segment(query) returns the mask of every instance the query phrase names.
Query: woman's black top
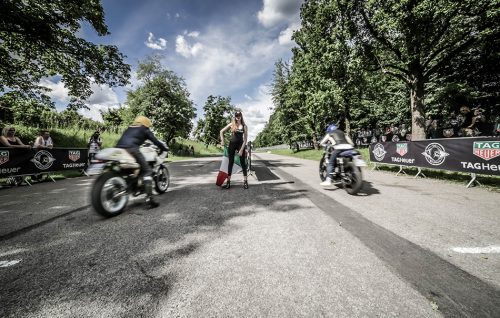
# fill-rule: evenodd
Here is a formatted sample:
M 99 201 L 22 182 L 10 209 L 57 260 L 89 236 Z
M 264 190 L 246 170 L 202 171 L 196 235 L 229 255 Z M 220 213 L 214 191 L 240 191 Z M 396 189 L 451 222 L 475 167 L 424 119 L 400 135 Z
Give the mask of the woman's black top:
M 21 144 L 17 141 L 17 137 L 14 141 L 12 141 L 9 139 L 6 140 L 8 141 L 10 145 L 19 145 Z
M 239 128 L 232 133 L 232 136 L 230 141 L 231 143 L 235 143 L 239 144 L 243 143 L 244 130 L 244 126 L 240 129 Z

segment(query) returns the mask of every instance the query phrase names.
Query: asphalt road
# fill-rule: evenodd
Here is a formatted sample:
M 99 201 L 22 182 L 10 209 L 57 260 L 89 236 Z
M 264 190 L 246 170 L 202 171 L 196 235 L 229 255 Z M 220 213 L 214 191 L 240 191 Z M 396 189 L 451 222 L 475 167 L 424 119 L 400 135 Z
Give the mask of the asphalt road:
M 376 171 L 363 171 L 366 182 L 361 195 L 351 196 L 335 186 L 325 189 L 320 188 L 316 162 L 256 153 L 249 190 L 243 189 L 241 175 L 234 175 L 231 190 L 222 190 L 214 184 L 220 161 L 213 158 L 179 162 L 168 165 L 172 175 L 170 190 L 158 197 L 161 207 L 144 211 L 141 197 L 132 200 L 125 214 L 109 219 L 99 217 L 89 206 L 88 194 L 93 179 L 85 177 L 0 190 L 0 317 L 406 317 L 500 317 L 500 194 L 477 188 L 467 189 L 463 186 Z

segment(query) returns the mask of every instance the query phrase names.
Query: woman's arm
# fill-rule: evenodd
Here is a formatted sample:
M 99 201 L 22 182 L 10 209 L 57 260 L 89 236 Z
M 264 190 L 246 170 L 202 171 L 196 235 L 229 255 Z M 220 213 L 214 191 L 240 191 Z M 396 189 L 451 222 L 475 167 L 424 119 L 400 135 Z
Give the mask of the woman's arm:
M 6 147 L 10 147 L 10 144 L 4 136 L 0 136 L 0 142 L 2 146 Z
M 221 146 L 224 147 L 224 132 L 228 130 L 231 126 L 231 123 L 230 123 L 224 127 L 224 128 L 220 130 L 220 134 Z

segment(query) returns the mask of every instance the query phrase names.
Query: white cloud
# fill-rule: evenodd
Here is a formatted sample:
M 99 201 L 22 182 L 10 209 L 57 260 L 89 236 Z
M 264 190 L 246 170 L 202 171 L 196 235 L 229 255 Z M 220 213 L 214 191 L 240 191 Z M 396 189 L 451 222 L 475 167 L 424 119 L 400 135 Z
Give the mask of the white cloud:
M 271 75 L 275 61 L 291 53 L 288 47 L 283 46 L 266 30 L 261 28 L 249 30 L 246 26 L 235 24 L 233 25 L 225 25 L 217 28 L 213 27 L 206 29 L 198 40 L 203 45 L 203 49 L 198 52 L 198 58 L 181 61 L 173 57 L 169 58 L 168 64 L 175 65 L 175 71 L 183 76 L 194 101 L 200 108 L 205 102 L 208 95 L 232 96 L 235 100 L 234 92 L 248 86 L 253 87 L 259 84 L 253 81 L 262 80 L 262 76 Z M 176 42 L 176 50 L 184 56 L 190 56 L 191 49 L 187 44 L 186 38 L 179 36 Z M 228 28 L 234 32 L 227 33 Z M 266 77 L 265 81 L 270 80 Z
M 292 40 L 292 36 L 294 31 L 299 29 L 300 27 L 300 23 L 293 22 L 286 29 L 281 31 L 278 40 L 280 44 L 280 45 L 287 46 L 291 46 L 295 44 L 296 43 Z
M 102 121 L 102 117 L 99 111 L 105 111 L 111 108 L 119 108 L 119 100 L 117 95 L 110 86 L 102 85 L 92 84 L 92 89 L 93 93 L 85 102 L 86 106 L 90 109 L 80 109 L 79 113 L 86 117 L 90 118 L 97 121 Z
M 236 105 L 236 107 L 241 109 L 243 114 L 244 118 L 249 130 L 248 135 L 248 140 L 253 141 L 259 132 L 263 130 L 271 114 L 272 98 L 268 91 L 269 91 L 269 86 L 265 84 L 259 86 L 255 96 L 252 97 L 252 99 Z
M 178 35 L 176 39 L 176 52 L 186 58 L 193 57 L 195 57 L 199 55 L 203 48 L 202 44 L 198 42 L 192 45 L 190 45 L 182 35 Z
M 196 31 L 192 31 L 192 32 L 187 33 L 187 36 L 196 38 L 199 37 L 200 33 L 201 32 Z
M 93 83 L 91 85 L 92 95 L 85 101 L 85 105 L 90 109 L 80 109 L 78 112 L 84 116 L 98 121 L 102 121 L 102 117 L 99 111 L 102 110 L 106 110 L 110 108 L 115 108 L 119 107 L 119 99 L 117 94 L 113 90 L 113 89 L 106 85 L 100 85 Z M 65 87 L 63 82 L 61 81 L 54 82 L 48 79 L 43 79 L 39 84 L 53 90 L 47 93 L 47 94 L 56 105 L 57 109 L 62 110 L 66 107 L 70 100 L 69 94 L 69 90 Z
M 147 41 L 145 42 L 146 46 L 152 49 L 157 50 L 165 50 L 167 44 L 167 40 L 166 40 L 162 38 L 158 38 L 158 40 L 155 40 L 154 34 L 150 32 L 149 31 L 149 35 Z
M 296 21 L 302 0 L 263 0 L 263 8 L 258 12 L 257 16 L 260 23 L 267 28 L 273 27 L 282 24 L 289 23 L 293 21 Z
M 65 87 L 63 82 L 59 80 L 58 82 L 54 82 L 47 78 L 41 80 L 40 85 L 48 88 L 52 91 L 46 93 L 47 96 L 51 97 L 52 100 L 57 103 L 63 103 L 67 104 L 70 100 L 69 95 L 69 90 Z
M 244 98 L 251 101 L 252 99 L 253 101 L 253 98 L 246 94 L 245 93 Z

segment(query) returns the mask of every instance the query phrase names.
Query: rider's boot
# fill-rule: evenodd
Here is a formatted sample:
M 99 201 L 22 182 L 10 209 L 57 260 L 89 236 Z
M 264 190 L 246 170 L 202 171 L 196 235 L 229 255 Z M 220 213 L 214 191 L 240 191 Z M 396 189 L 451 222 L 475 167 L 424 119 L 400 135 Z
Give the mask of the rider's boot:
M 326 177 L 325 181 L 321 182 L 320 185 L 323 186 L 330 186 L 332 183 L 332 181 L 330 177 Z
M 144 185 L 146 196 L 146 208 L 149 209 L 155 208 L 159 206 L 159 203 L 157 202 L 153 199 L 153 195 L 152 178 L 150 177 L 145 177 L 144 180 Z

